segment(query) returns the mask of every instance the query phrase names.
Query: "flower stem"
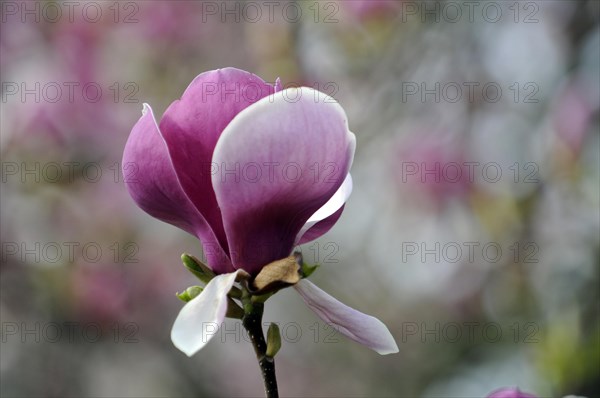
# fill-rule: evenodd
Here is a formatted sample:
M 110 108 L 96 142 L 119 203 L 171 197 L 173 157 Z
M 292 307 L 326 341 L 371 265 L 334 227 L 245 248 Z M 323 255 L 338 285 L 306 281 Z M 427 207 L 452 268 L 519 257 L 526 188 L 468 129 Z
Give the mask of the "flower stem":
M 262 328 L 262 319 L 264 308 L 264 304 L 259 302 L 251 302 L 247 300 L 244 306 L 244 315 L 242 319 L 243 325 L 248 332 L 250 338 L 260 367 L 264 383 L 265 393 L 267 398 L 279 398 L 275 369 L 274 358 L 266 356 L 266 351 L 267 347 Z

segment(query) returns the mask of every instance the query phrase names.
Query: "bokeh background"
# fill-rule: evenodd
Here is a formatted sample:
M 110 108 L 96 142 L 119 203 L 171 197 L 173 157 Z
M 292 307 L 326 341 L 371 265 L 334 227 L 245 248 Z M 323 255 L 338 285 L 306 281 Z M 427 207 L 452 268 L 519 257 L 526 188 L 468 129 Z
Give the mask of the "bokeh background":
M 276 362 L 282 396 L 482 397 L 502 386 L 514 386 L 546 398 L 573 394 L 591 397 L 600 394 L 599 287 L 600 219 L 600 30 L 598 1 L 400 1 L 370 0 L 310 1 L 253 1 L 2 2 L 0 49 L 2 186 L 1 191 L 2 255 L 0 285 L 1 324 L 0 389 L 1 396 L 155 397 L 162 396 L 262 396 L 262 383 L 252 349 L 235 321 L 190 360 L 170 343 L 169 331 L 182 304 L 173 294 L 197 282 L 180 264 L 181 252 L 203 255 L 196 239 L 141 212 L 127 194 L 120 171 L 123 147 L 145 101 L 152 105 L 158 117 L 199 72 L 229 66 L 248 70 L 271 82 L 280 77 L 285 86 L 308 85 L 332 95 L 344 106 L 357 139 L 353 193 L 337 226 L 318 241 L 301 247 L 306 261 L 323 265 L 311 278 L 339 300 L 385 321 L 396 338 L 401 352 L 383 357 L 336 334 L 314 316 L 290 288 L 268 301 L 265 321 L 279 322 L 285 342 Z

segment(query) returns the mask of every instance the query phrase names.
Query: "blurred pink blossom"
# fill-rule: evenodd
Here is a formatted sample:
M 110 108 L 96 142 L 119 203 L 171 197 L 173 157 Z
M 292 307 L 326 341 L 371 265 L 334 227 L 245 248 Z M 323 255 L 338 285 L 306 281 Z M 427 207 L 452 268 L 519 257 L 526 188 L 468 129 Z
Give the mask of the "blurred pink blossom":
M 491 393 L 487 398 L 538 398 L 531 394 L 520 391 L 518 388 L 501 388 Z
M 80 266 L 72 273 L 75 299 L 77 310 L 82 318 L 107 323 L 118 321 L 125 317 L 126 311 L 128 286 L 124 271 L 113 266 Z
M 401 3 L 401 0 L 346 0 L 341 2 L 342 6 L 346 8 L 351 13 L 360 19 L 364 19 L 378 15 L 384 15 L 390 12 L 397 11 Z
M 587 100 L 584 94 L 580 92 L 576 84 L 570 83 L 562 91 L 558 96 L 559 97 L 554 116 L 554 122 L 558 136 L 573 152 L 578 153 L 581 149 L 586 134 L 589 128 L 594 110 Z
M 461 144 L 454 141 L 447 133 L 421 135 L 417 134 L 401 141 L 396 150 L 396 178 L 401 185 L 409 185 L 411 192 L 419 193 L 436 203 L 441 204 L 453 198 L 463 199 L 468 194 L 473 184 L 473 180 L 466 162 L 466 155 Z

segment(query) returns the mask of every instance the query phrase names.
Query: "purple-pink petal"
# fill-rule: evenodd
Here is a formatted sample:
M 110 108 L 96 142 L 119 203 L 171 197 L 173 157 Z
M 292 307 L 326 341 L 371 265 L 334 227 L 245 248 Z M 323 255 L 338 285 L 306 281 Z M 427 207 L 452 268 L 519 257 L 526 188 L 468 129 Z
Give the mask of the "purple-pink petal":
M 294 287 L 306 303 L 319 317 L 346 337 L 368 347 L 382 355 L 397 353 L 398 349 L 397 345 L 393 337 L 385 325 L 378 319 L 360 312 L 343 304 L 304 278 L 298 283 Z
M 186 90 L 180 100 L 174 101 L 165 112 L 159 125 L 173 162 L 173 166 L 184 191 L 192 203 L 204 217 L 214 232 L 220 246 L 227 252 L 228 244 L 221 216 L 211 182 L 211 174 L 217 172 L 211 163 L 214 149 L 224 129 L 239 112 L 263 98 L 274 92 L 274 87 L 251 73 L 233 68 L 226 68 L 203 73 L 196 77 Z
M 262 100 L 240 112 L 225 129 L 218 142 L 213 155 L 213 162 L 224 172 L 213 174 L 212 183 L 222 215 L 232 261 L 235 268 L 241 268 L 255 275 L 264 265 L 289 255 L 296 241 L 297 235 L 309 218 L 331 198 L 344 181 L 352 162 L 355 145 L 355 137 L 348 129 L 346 116 L 341 106 L 330 97 L 309 88 L 283 90 Z
M 126 144 L 123 156 L 123 173 L 126 186 L 131 196 L 139 206 L 150 215 L 180 228 L 200 238 L 205 248 L 205 253 L 211 266 L 218 273 L 233 271 L 231 263 L 219 244 L 212 230 L 204 218 L 193 205 L 182 188 L 173 169 L 172 163 L 165 143 L 155 120 L 151 107 L 144 103 L 143 115 L 134 126 Z

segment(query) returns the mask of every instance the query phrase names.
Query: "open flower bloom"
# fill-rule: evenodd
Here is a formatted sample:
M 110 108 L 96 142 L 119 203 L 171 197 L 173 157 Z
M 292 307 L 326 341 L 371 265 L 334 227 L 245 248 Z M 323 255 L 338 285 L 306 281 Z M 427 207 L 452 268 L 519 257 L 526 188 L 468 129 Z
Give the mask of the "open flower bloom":
M 249 73 L 232 67 L 203 73 L 194 79 L 180 99 L 171 104 L 158 124 L 149 105 L 144 105 L 143 115 L 133 128 L 124 151 L 123 172 L 128 190 L 139 206 L 149 214 L 197 236 L 202 243 L 209 267 L 217 274 L 207 285 L 203 292 L 184 306 L 174 324 L 171 337 L 175 345 L 189 356 L 205 345 L 225 316 L 228 294 L 240 269 L 255 277 L 266 264 L 289 256 L 294 246 L 316 239 L 329 230 L 339 218 L 353 186 L 349 171 L 355 150 L 355 135 L 349 131 L 345 112 L 333 98 L 309 88 L 282 89 L 279 81 L 272 85 Z M 305 279 L 294 286 L 306 303 L 323 319 L 337 328 L 342 334 L 383 354 L 398 352 L 397 346 L 385 325 L 377 319 L 347 307 Z

